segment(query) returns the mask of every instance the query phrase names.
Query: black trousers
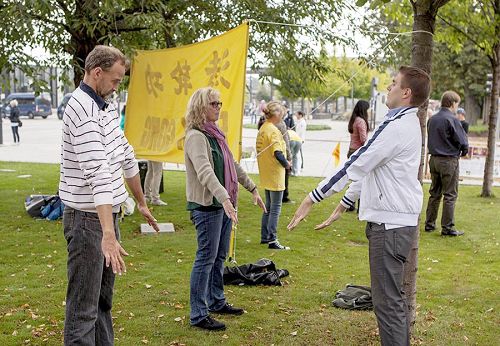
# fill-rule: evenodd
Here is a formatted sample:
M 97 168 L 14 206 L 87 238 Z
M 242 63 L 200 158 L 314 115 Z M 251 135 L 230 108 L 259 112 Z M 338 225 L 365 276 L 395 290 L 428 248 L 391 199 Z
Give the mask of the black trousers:
M 459 161 L 459 157 L 449 157 L 431 156 L 429 164 L 432 182 L 429 191 L 430 195 L 426 212 L 426 229 L 434 229 L 442 196 L 443 198 L 443 207 L 441 221 L 441 226 L 443 231 L 453 230 L 455 225 L 454 216 L 455 205 L 458 195 Z

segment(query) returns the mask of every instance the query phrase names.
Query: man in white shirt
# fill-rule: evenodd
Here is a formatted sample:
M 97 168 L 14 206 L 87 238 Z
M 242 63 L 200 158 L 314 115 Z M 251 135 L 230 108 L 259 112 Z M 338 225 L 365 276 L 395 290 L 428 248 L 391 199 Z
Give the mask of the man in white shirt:
M 126 271 L 123 256 L 128 255 L 119 242 L 118 214 L 120 205 L 129 197 L 124 185 L 123 176 L 137 201 L 138 209 L 154 230 L 159 231 L 156 220 L 149 211 L 141 188 L 138 165 L 132 149 L 119 126 L 119 115 L 114 106 L 105 101 L 119 86 L 128 67 L 128 61 L 118 49 L 107 46 L 96 46 L 86 58 L 84 79 L 68 101 L 63 117 L 59 194 L 65 206 L 63 221 L 65 238 L 67 242 L 68 260 L 67 265 L 68 283 L 66 299 L 66 314 L 64 330 L 64 345 L 113 345 L 114 339 L 111 311 L 115 273 L 120 275 Z
M 369 241 L 369 254 L 372 297 L 382 345 L 410 345 L 408 309 L 402 288 L 404 266 L 412 245 L 416 238 L 418 219 L 422 207 L 423 193 L 418 177 L 422 140 L 419 120 L 417 116 L 418 107 L 427 100 L 430 92 L 430 78 L 426 72 L 414 67 L 402 66 L 388 89 L 387 102 L 389 112 L 367 143 L 352 154 L 348 161 L 330 176 L 323 180 L 302 202 L 287 227 L 291 230 L 308 215 L 313 204 L 342 190 L 351 181 L 350 186 L 339 204 L 329 218 L 315 228 L 320 229 L 329 225 L 338 218 L 361 197 L 359 219 L 367 221 L 366 234 Z

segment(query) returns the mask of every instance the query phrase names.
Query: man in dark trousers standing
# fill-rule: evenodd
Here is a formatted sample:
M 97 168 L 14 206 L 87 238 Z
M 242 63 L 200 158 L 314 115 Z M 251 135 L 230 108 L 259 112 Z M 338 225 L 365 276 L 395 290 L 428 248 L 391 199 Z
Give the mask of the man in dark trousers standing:
M 434 231 L 441 197 L 443 196 L 443 206 L 441 222 L 441 236 L 459 236 L 465 233 L 455 229 L 454 213 L 455 205 L 458 194 L 459 166 L 459 158 L 466 155 L 468 151 L 468 143 L 467 136 L 460 122 L 455 116 L 460 102 L 460 97 L 455 91 L 447 91 L 442 95 L 441 104 L 441 109 L 429 119 L 427 127 L 428 133 L 428 149 L 431 156 L 429 164 L 432 182 L 429 191 L 430 195 L 427 208 L 426 215 L 425 231 L 430 232 Z

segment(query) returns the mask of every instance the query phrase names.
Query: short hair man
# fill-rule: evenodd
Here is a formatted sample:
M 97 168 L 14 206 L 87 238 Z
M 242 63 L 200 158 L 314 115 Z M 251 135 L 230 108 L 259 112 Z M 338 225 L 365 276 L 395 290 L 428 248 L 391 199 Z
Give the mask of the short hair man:
M 467 136 L 460 122 L 455 116 L 460 102 L 460 97 L 455 91 L 447 91 L 442 95 L 441 102 L 441 108 L 433 117 L 429 119 L 427 126 L 428 138 L 428 149 L 431 156 L 429 162 L 431 177 L 430 195 L 426 213 L 425 231 L 430 232 L 434 231 L 441 197 L 443 197 L 443 207 L 441 221 L 441 235 L 446 236 L 459 236 L 465 233 L 455 229 L 454 212 L 455 205 L 458 194 L 459 166 L 459 158 L 466 155 L 468 151 L 468 143 Z
M 148 222 L 155 230 L 159 230 L 156 221 L 148 209 L 141 188 L 138 165 L 134 157 L 134 152 L 119 126 L 119 115 L 112 103 L 108 104 L 105 99 L 116 91 L 123 78 L 129 62 L 118 49 L 107 46 L 96 46 L 88 55 L 85 62 L 85 73 L 83 81 L 73 93 L 68 103 L 63 116 L 61 166 L 59 194 L 65 206 L 63 221 L 65 238 L 67 242 L 68 259 L 67 266 L 68 283 L 66 299 L 66 314 L 64 330 L 64 345 L 84 344 L 89 345 L 112 345 L 114 341 L 111 313 L 113 289 L 115 274 L 121 274 L 126 271 L 122 256 L 127 254 L 119 242 L 118 213 L 121 205 L 126 199 L 128 195 L 124 185 L 122 174 L 138 203 L 138 209 Z
M 419 121 L 417 114 L 418 107 L 426 101 L 430 92 L 430 78 L 426 72 L 414 67 L 402 66 L 389 87 L 386 104 L 390 110 L 384 120 L 375 131 L 370 140 L 350 156 L 347 162 L 332 175 L 323 180 L 303 201 L 295 213 L 287 228 L 292 229 L 310 213 L 312 205 L 343 189 L 349 180 L 353 181 L 339 204 L 328 219 L 316 227 L 318 229 L 326 227 L 339 218 L 344 211 L 354 205 L 362 190 L 358 219 L 367 221 L 366 233 L 369 243 L 369 255 L 372 297 L 382 345 L 410 345 L 408 309 L 402 288 L 404 266 L 412 245 L 416 238 L 418 220 L 422 205 L 423 193 L 418 177 L 422 140 Z

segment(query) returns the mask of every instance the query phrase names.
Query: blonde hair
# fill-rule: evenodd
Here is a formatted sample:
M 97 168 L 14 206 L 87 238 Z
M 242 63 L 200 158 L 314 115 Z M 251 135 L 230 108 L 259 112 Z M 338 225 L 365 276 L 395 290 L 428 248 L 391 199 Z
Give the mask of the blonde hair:
M 266 119 L 269 119 L 275 115 L 278 114 L 282 116 L 285 112 L 285 110 L 283 106 L 280 102 L 276 101 L 269 101 L 271 102 L 267 103 L 263 110 L 264 115 Z
M 215 99 L 220 97 L 220 92 L 214 88 L 208 87 L 204 87 L 206 88 L 201 88 L 195 91 L 188 101 L 187 109 L 185 117 L 186 123 L 186 131 L 193 129 L 203 129 L 206 118 L 206 110 L 211 100 Z
M 9 101 L 10 107 L 14 107 L 18 106 L 18 101 L 15 99 L 11 100 L 10 103 Z

